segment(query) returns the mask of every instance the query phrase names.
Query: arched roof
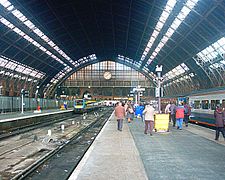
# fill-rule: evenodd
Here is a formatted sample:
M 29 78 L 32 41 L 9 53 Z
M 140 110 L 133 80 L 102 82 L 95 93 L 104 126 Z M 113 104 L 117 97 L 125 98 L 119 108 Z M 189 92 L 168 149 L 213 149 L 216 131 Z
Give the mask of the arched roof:
M 176 83 L 181 76 L 188 76 L 189 82 L 193 82 L 192 86 L 196 85 L 201 88 L 213 86 L 219 86 L 224 84 L 224 63 L 222 62 L 224 58 L 225 44 L 224 40 L 225 32 L 225 1 L 221 0 L 154 0 L 149 1 L 143 0 L 61 0 L 34 0 L 30 1 L 24 0 L 0 0 L 0 27 L 1 31 L 0 40 L 0 52 L 1 58 L 6 57 L 45 75 L 44 77 L 39 79 L 40 85 L 44 86 L 60 82 L 73 72 L 89 64 L 100 61 L 107 60 L 115 60 L 135 68 L 151 78 L 157 64 L 163 64 L 163 76 L 174 74 L 175 76 L 165 81 L 165 86 L 173 82 Z M 213 56 L 209 47 L 220 40 L 220 49 L 213 46 Z M 210 60 L 206 60 L 208 54 L 211 54 Z M 1 65 L 0 68 L 5 68 L 6 65 Z

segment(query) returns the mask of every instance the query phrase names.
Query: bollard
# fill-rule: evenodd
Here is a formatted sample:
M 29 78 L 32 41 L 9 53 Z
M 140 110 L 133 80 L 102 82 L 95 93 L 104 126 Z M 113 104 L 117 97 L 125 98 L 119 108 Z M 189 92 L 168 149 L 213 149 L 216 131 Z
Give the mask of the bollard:
M 37 135 L 34 135 L 33 141 L 37 141 L 38 139 Z M 0 178 L 0 180 L 1 180 L 1 179 Z
M 64 124 L 62 124 L 61 127 L 62 132 L 64 132 L 64 128 L 65 128 Z
M 86 116 L 84 114 L 83 119 L 86 119 Z
M 51 136 L 52 135 L 51 130 L 50 128 L 48 131 L 48 136 Z
M 72 125 L 76 124 L 75 123 L 75 121 L 72 121 Z

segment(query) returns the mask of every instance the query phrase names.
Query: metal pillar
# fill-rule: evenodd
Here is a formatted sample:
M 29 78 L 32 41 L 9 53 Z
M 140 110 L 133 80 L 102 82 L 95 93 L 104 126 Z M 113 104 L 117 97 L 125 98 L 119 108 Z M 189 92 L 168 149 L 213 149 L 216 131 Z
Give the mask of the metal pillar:
M 159 91 L 158 94 L 159 92 L 158 99 L 158 112 L 161 113 L 161 83 L 162 79 L 161 75 L 162 71 L 162 65 L 157 65 L 156 68 L 157 77 L 158 91 Z
M 21 94 L 22 102 L 21 113 L 24 114 L 24 97 L 23 93 Z
M 161 83 L 159 79 L 158 81 L 159 94 L 158 101 L 158 111 L 160 114 L 161 110 Z
M 135 104 L 138 104 L 137 91 L 135 94 Z

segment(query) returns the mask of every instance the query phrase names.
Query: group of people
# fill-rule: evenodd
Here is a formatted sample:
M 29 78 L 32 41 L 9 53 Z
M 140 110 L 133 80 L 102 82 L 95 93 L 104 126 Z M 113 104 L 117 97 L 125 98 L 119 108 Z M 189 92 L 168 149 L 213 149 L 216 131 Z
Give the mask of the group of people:
M 189 116 L 191 115 L 191 108 L 188 104 L 184 102 L 180 102 L 178 106 L 173 102 L 167 105 L 165 109 L 165 113 L 170 114 L 170 122 L 172 119 L 173 126 L 174 128 L 177 124 L 177 129 L 182 130 L 183 120 L 185 123 L 186 127 L 188 127 Z M 123 120 L 126 118 L 129 124 L 133 119 L 134 117 L 134 109 L 131 103 L 127 103 L 123 105 L 122 102 L 120 102 L 116 104 L 115 110 L 115 114 L 118 124 L 118 130 L 122 132 Z M 224 110 L 219 106 L 218 105 L 216 109 L 214 112 L 216 131 L 215 141 L 219 139 L 219 133 L 221 132 L 225 140 L 225 130 L 224 126 L 225 122 L 225 110 Z M 148 130 L 149 131 L 151 136 L 153 131 L 154 125 L 154 120 L 155 110 L 152 104 L 150 103 L 145 106 L 145 107 L 142 113 L 144 116 L 145 125 L 144 134 L 147 134 Z
M 131 103 L 129 102 L 124 105 L 120 102 L 116 104 L 115 110 L 115 114 L 118 124 L 119 125 L 117 127 L 119 131 L 122 131 L 123 121 L 126 117 L 129 124 L 133 119 L 134 117 L 134 109 Z M 147 104 L 144 109 L 141 113 L 141 118 L 143 118 L 142 114 L 144 114 L 145 128 L 144 132 L 146 135 L 149 130 L 151 136 L 153 131 L 154 125 L 154 118 L 155 110 L 152 104 Z
M 191 109 L 189 105 L 185 103 L 180 103 L 177 107 L 173 101 L 173 103 L 169 103 L 166 107 L 165 112 L 170 114 L 170 119 L 173 123 L 173 128 L 177 123 L 177 129 L 178 129 L 182 130 L 182 126 L 184 120 L 186 127 L 188 127 L 188 125 L 189 117 L 191 113 Z M 131 103 L 127 103 L 123 105 L 122 102 L 120 102 L 116 104 L 115 113 L 118 123 L 118 131 L 122 131 L 123 120 L 126 118 L 129 124 L 133 119 L 134 117 L 134 109 Z M 147 104 L 142 112 L 141 117 L 143 118 L 142 114 L 144 115 L 144 119 L 145 125 L 144 133 L 147 134 L 149 130 L 151 136 L 153 131 L 154 125 L 154 120 L 155 110 L 153 106 L 154 105 L 150 103 L 148 104 Z
M 165 111 L 165 113 L 170 114 L 170 120 L 172 120 L 173 124 L 173 126 L 174 128 L 177 123 L 177 129 L 183 130 L 182 129 L 183 121 L 185 122 L 185 126 L 188 127 L 189 117 L 191 113 L 191 108 L 188 104 L 184 102 L 180 102 L 178 106 L 173 102 L 171 104 L 171 102 L 166 106 Z

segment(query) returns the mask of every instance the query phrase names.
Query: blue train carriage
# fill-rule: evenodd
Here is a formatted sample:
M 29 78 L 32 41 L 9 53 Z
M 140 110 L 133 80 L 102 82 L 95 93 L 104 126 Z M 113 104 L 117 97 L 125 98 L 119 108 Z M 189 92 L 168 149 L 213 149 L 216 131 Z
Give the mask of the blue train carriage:
M 199 92 L 194 92 L 190 95 L 189 96 L 189 103 L 191 107 L 191 111 L 190 122 L 192 122 L 203 125 L 213 127 L 215 127 L 215 123 L 214 112 L 217 106 L 219 105 L 225 108 L 225 87 L 220 87 L 222 88 L 215 88 L 207 90 L 197 91 Z

